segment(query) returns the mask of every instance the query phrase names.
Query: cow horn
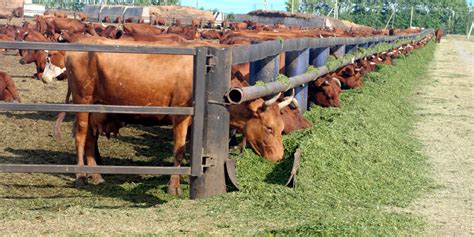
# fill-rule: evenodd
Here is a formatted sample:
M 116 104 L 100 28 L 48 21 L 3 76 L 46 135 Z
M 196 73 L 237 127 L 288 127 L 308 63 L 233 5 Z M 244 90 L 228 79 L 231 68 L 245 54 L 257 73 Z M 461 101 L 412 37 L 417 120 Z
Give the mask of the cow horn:
M 295 90 L 296 89 L 292 88 L 292 92 L 290 96 L 286 96 L 283 101 L 278 103 L 279 108 L 282 109 L 291 104 L 293 99 L 294 99 L 295 94 Z
M 339 86 L 340 87 L 342 87 L 340 80 L 334 77 L 333 78 Z
M 298 100 L 295 98 L 292 99 L 292 105 L 293 103 L 294 107 L 299 108 L 300 107 L 299 104 Z
M 276 102 L 280 96 L 281 94 L 281 92 L 277 94 L 272 98 L 268 100 L 265 100 L 264 105 L 265 106 L 269 106 Z

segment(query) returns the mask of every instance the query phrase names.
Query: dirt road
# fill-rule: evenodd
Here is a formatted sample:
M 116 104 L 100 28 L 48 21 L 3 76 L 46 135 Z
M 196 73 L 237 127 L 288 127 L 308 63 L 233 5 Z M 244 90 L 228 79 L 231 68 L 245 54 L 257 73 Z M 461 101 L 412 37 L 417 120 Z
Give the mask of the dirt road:
M 425 85 L 420 86 L 416 95 L 417 113 L 418 121 L 416 127 L 416 134 L 423 145 L 423 152 L 428 156 L 431 174 L 437 187 L 426 196 L 416 202 L 410 208 L 414 213 L 424 215 L 430 224 L 425 236 L 474 236 L 474 41 L 469 41 L 457 36 L 450 36 L 442 39 L 435 52 L 435 57 L 430 66 L 430 74 L 424 79 L 419 80 Z

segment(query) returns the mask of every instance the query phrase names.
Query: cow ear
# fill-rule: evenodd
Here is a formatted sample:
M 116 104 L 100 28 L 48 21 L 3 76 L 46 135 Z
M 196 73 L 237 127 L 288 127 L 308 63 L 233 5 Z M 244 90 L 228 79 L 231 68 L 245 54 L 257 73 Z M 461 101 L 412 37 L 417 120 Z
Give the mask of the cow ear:
M 264 104 L 264 100 L 262 99 L 257 99 L 250 102 L 247 102 L 248 109 L 252 112 L 252 116 L 256 118 L 258 118 L 260 117 L 260 113 L 262 113 L 263 108 Z
M 318 78 L 315 82 L 314 80 L 314 83 L 316 87 L 321 87 L 325 80 L 323 77 Z

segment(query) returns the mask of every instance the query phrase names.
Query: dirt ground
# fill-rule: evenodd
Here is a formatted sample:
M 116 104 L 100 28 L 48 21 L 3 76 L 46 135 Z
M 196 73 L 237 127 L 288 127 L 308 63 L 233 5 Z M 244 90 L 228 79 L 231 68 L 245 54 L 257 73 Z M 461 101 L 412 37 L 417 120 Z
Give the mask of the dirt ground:
M 425 236 L 474 236 L 474 39 L 468 41 L 462 36 L 449 36 L 442 39 L 441 44 L 436 48 L 435 57 L 430 66 L 430 74 L 422 81 L 423 85 L 416 94 L 417 102 L 417 111 L 418 121 L 416 127 L 416 134 L 423 144 L 423 152 L 428 156 L 431 174 L 437 185 L 434 191 L 414 203 L 410 208 L 412 212 L 425 216 L 430 225 Z

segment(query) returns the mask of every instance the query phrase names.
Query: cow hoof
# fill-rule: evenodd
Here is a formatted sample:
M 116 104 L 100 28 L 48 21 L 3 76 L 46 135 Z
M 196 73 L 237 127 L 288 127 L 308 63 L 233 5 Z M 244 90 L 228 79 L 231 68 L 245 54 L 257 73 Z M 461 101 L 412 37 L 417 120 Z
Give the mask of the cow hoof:
M 75 186 L 78 187 L 82 187 L 86 186 L 88 182 L 87 181 L 87 177 L 77 177 L 75 181 Z
M 96 177 L 92 176 L 91 178 L 90 176 L 90 183 L 94 185 L 99 185 L 106 182 L 105 181 L 102 177 Z
M 175 196 L 179 196 L 182 195 L 182 189 L 179 187 L 175 188 L 177 187 L 173 187 L 169 186 L 168 189 L 168 194 Z

